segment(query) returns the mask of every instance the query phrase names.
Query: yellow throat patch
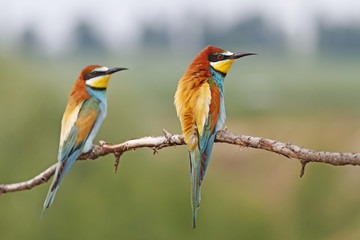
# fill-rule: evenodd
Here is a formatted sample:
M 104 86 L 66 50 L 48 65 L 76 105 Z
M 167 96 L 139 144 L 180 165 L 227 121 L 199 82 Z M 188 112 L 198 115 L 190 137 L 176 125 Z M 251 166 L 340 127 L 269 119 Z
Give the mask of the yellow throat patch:
M 227 74 L 228 71 L 232 64 L 235 60 L 236 59 L 227 59 L 227 60 L 216 62 L 211 62 L 210 65 L 217 71 L 221 72 L 225 74 Z
M 108 83 L 110 78 L 110 75 L 102 75 L 104 76 L 99 76 L 88 80 L 86 81 L 86 85 L 87 85 L 94 88 L 107 88 Z

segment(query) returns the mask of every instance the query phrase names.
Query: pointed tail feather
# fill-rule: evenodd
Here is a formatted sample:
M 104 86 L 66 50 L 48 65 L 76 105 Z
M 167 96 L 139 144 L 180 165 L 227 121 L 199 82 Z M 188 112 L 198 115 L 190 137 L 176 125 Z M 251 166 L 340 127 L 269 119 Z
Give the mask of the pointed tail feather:
M 196 148 L 190 152 L 191 173 L 192 189 L 192 199 L 191 204 L 192 202 L 193 220 L 193 228 L 197 227 L 196 226 L 196 222 L 197 210 L 200 204 L 201 197 L 200 196 L 200 188 L 201 174 L 200 176 L 201 164 L 200 153 L 198 149 Z
M 205 175 L 208 165 L 213 147 L 214 142 L 215 138 L 217 132 L 212 132 L 208 139 L 206 143 L 206 145 L 200 146 L 201 158 L 202 163 L 201 164 L 202 167 L 201 172 L 201 176 L 200 185 L 205 176 Z M 200 142 L 202 142 L 201 140 L 200 138 Z
M 50 206 L 53 202 L 57 191 L 60 183 L 64 175 L 62 175 L 64 168 L 64 167 L 66 163 L 64 162 L 65 163 L 58 164 L 50 187 L 46 198 L 44 202 L 43 209 L 41 217 L 42 218 L 44 214 L 46 209 L 50 207 Z
M 50 207 L 51 203 L 52 204 L 56 194 L 59 184 L 53 191 L 52 189 L 53 183 L 52 186 L 50 188 L 44 203 L 43 212 L 42 210 L 41 218 L 43 217 L 46 209 Z
M 79 148 L 70 155 L 67 160 L 60 163 L 58 163 L 53 179 L 53 180 L 44 203 L 44 206 L 43 211 L 41 217 L 44 215 L 46 208 L 49 208 L 52 203 L 53 202 L 58 188 L 60 183 L 66 174 L 77 158 L 79 156 L 81 147 Z
M 210 158 L 215 138 L 216 133 L 213 132 L 205 142 L 201 145 L 202 139 L 200 139 L 200 150 L 197 148 L 189 152 L 190 158 L 190 162 L 192 186 L 192 199 L 191 204 L 192 202 L 193 218 L 193 228 L 195 228 L 196 224 L 197 210 L 199 207 L 201 199 L 201 184 L 204 178 L 205 174 Z

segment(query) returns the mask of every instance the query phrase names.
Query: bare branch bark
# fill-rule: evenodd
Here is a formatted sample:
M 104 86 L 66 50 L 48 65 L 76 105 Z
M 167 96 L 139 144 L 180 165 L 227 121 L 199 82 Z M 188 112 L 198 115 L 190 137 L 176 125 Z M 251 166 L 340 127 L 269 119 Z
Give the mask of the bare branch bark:
M 222 130 L 217 133 L 215 142 L 231 144 L 244 147 L 248 147 L 265 150 L 272 152 L 277 153 L 289 158 L 294 158 L 300 160 L 302 167 L 300 176 L 303 176 L 306 164 L 310 162 L 318 162 L 325 163 L 337 166 L 348 165 L 360 165 L 360 153 L 325 152 L 308 149 L 300 147 L 291 143 L 286 143 L 264 138 L 242 135 L 226 132 L 226 130 Z M 147 137 L 132 139 L 120 144 L 112 144 L 100 141 L 100 145 L 94 146 L 92 150 L 81 155 L 77 160 L 86 160 L 95 159 L 108 154 L 114 154 L 116 160 L 115 163 L 115 173 L 121 155 L 128 151 L 140 148 L 151 148 L 155 153 L 162 148 L 180 145 L 185 145 L 184 139 L 182 135 L 174 135 L 163 129 L 165 136 Z M 30 180 L 22 182 L 10 184 L 0 184 L 0 195 L 5 193 L 26 190 L 47 182 L 55 172 L 56 164 L 54 164 L 44 171 Z

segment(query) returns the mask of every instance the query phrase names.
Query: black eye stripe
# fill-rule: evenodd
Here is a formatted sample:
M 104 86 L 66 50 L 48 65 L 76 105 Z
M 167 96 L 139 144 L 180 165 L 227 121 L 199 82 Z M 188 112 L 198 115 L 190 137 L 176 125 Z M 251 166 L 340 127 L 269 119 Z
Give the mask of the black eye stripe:
M 216 62 L 225 60 L 230 58 L 231 57 L 226 55 L 220 54 L 211 54 L 210 56 L 209 54 L 208 60 L 211 62 Z
M 89 72 L 84 75 L 84 80 L 88 80 L 97 76 L 103 75 L 104 73 L 105 72 L 96 71 L 92 71 L 94 72 Z
M 83 75 L 85 76 L 84 77 L 83 76 L 84 80 L 86 80 L 90 79 L 94 77 L 92 73 L 90 72 Z

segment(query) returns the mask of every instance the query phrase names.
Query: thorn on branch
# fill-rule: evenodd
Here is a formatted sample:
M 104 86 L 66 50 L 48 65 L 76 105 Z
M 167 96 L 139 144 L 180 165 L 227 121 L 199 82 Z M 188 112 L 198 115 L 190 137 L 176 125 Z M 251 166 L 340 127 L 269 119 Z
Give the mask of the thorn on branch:
M 117 172 L 120 159 L 120 158 L 123 153 L 121 152 L 115 152 L 114 154 L 115 158 L 114 169 L 114 174 L 116 174 L 116 172 Z
M 305 172 L 305 168 L 308 162 L 309 164 L 309 161 L 304 160 L 300 160 L 302 166 L 301 169 L 300 174 L 300 178 L 302 178 Z

